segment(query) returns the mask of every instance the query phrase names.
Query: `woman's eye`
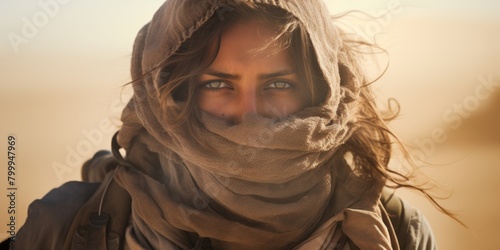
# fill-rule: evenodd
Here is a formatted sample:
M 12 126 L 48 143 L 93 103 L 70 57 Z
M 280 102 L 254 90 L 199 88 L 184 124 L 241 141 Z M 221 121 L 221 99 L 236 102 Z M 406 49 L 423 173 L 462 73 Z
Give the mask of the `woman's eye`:
M 206 83 L 202 85 L 204 87 L 210 89 L 215 89 L 230 88 L 230 85 L 222 81 L 212 81 L 207 83 Z
M 266 86 L 266 89 L 288 89 L 293 87 L 293 85 L 287 82 L 283 81 L 275 81 Z

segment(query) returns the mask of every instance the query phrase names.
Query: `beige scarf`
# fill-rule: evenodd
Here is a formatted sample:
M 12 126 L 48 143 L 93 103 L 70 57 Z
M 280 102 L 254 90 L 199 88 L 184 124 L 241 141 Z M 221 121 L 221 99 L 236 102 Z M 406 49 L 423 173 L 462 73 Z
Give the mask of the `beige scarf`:
M 334 157 L 338 149 L 349 137 L 356 114 L 356 89 L 360 83 L 350 71 L 343 72 L 345 86 L 340 86 L 339 65 L 349 70 L 349 59 L 342 53 L 340 37 L 328 21 L 328 15 L 321 1 L 288 0 L 284 1 L 249 1 L 274 5 L 292 13 L 309 29 L 310 38 L 318 55 L 318 61 L 331 90 L 325 105 L 306 109 L 284 119 L 271 119 L 248 114 L 239 125 L 229 125 L 216 117 L 197 111 L 200 123 L 195 129 L 210 149 L 199 144 L 185 127 L 174 128 L 167 126 L 173 112 L 163 112 L 157 93 L 158 83 L 149 75 L 134 83 L 134 96 L 122 114 L 123 126 L 118 135 L 118 141 L 127 152 L 127 159 L 138 168 L 119 168 L 114 175 L 117 182 L 129 192 L 132 198 L 132 226 L 128 232 L 127 242 L 130 246 L 158 249 L 192 249 L 196 243 L 201 247 L 202 239 L 209 239 L 212 249 L 332 249 L 348 237 L 353 244 L 362 249 L 390 249 L 397 245 L 382 221 L 377 206 L 384 180 L 375 176 L 368 177 L 353 171 L 342 157 Z M 153 19 L 139 34 L 134 47 L 132 70 L 133 79 L 137 79 L 165 60 L 198 28 L 211 16 L 229 3 L 234 4 L 241 1 L 188 0 L 169 0 L 162 6 Z M 182 107 L 182 102 L 170 106 L 171 111 Z

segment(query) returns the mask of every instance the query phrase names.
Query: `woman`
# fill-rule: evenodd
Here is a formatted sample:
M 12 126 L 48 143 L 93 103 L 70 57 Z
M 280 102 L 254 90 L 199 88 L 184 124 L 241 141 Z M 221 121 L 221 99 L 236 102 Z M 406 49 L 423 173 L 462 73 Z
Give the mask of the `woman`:
M 151 22 L 140 31 L 135 43 L 132 61 L 132 72 L 134 95 L 122 114 L 123 125 L 112 144 L 116 159 L 101 151 L 83 167 L 84 180 L 103 183 L 70 183 L 50 193 L 43 199 L 31 205 L 28 220 L 19 233 L 13 248 L 21 249 L 32 244 L 49 248 L 96 249 L 104 248 L 153 249 L 435 249 L 432 235 L 423 215 L 403 204 L 402 227 L 389 217 L 380 198 L 386 183 L 407 184 L 386 168 L 391 154 L 390 134 L 377 110 L 355 53 L 342 32 L 333 25 L 321 0 L 258 1 L 168 0 L 158 11 Z M 40 229 L 47 223 L 55 224 L 51 233 Z M 126 149 L 125 160 L 119 154 L 119 148 Z

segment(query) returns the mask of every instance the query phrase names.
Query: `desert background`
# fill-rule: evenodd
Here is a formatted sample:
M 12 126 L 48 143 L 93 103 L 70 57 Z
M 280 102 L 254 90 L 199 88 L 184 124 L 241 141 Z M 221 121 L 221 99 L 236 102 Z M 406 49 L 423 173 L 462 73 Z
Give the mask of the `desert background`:
M 500 249 L 500 197 L 500 54 L 500 1 L 488 0 L 470 1 L 462 0 L 383 0 L 371 1 L 325 0 L 332 15 L 351 10 L 358 10 L 378 18 L 371 18 L 359 13 L 354 13 L 341 19 L 342 27 L 373 41 L 374 34 L 378 44 L 387 50 L 387 54 L 377 54 L 378 63 L 366 62 L 372 72 L 381 71 L 389 61 L 389 67 L 383 77 L 372 85 L 381 104 L 389 98 L 396 98 L 400 104 L 400 116 L 389 125 L 409 147 L 420 163 L 430 163 L 419 169 L 437 183 L 436 193 L 446 198 L 439 203 L 454 212 L 469 228 L 463 226 L 439 212 L 421 195 L 409 190 L 399 190 L 398 194 L 423 212 L 431 224 L 440 249 L 464 250 L 475 249 Z M 16 136 L 16 229 L 24 223 L 29 204 L 65 182 L 80 179 L 80 165 L 100 149 L 110 149 L 110 138 L 120 126 L 119 117 L 123 106 L 130 96 L 130 89 L 121 87 L 130 81 L 129 66 L 133 41 L 138 30 L 151 19 L 153 14 L 164 1 L 159 0 L 139 1 L 56 0 L 22 1 L 7 0 L 0 2 L 0 156 L 0 190 L 0 239 L 8 238 L 7 142 L 10 135 Z M 397 169 L 398 163 L 396 159 L 393 163 Z

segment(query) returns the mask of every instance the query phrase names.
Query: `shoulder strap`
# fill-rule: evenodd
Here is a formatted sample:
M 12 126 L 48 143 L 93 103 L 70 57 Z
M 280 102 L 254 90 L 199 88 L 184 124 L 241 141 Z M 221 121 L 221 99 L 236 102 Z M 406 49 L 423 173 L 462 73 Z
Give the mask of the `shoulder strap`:
M 131 199 L 128 193 L 114 181 L 114 171 L 108 173 L 96 192 L 78 212 L 73 221 L 64 244 L 64 249 L 75 249 L 79 250 L 88 249 L 121 249 L 123 245 L 123 241 L 126 228 L 129 224 Z
M 129 223 L 131 206 L 131 198 L 127 191 L 118 185 L 114 180 L 114 170 L 119 167 L 124 167 L 125 160 L 118 153 L 116 138 L 117 134 L 115 134 L 112 141 L 113 155 L 108 151 L 100 151 L 95 154 L 93 158 L 85 163 L 82 169 L 82 177 L 84 181 L 100 181 L 101 183 L 98 189 L 84 205 L 79 210 L 73 220 L 64 244 L 64 249 L 80 250 L 89 249 L 121 249 L 123 246 L 123 241 L 126 229 Z

